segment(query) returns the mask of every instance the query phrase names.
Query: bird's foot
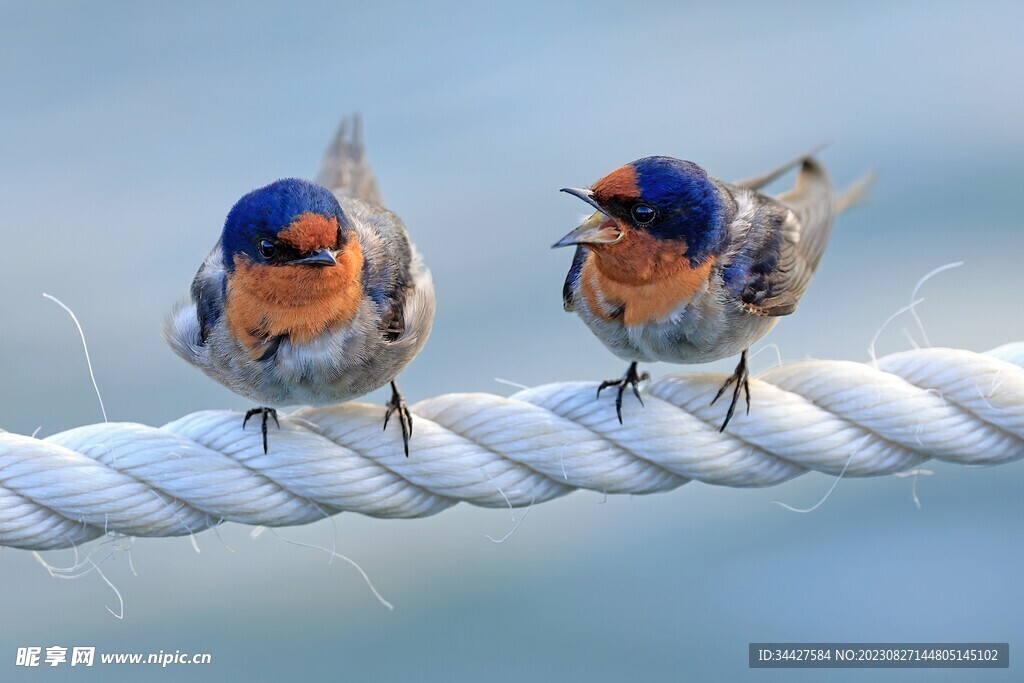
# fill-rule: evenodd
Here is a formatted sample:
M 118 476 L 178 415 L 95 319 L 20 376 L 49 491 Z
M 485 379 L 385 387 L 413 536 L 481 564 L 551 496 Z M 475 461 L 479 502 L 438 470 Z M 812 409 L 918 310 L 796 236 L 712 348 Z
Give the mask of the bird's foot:
M 243 431 L 250 417 L 259 414 L 262 416 L 261 425 L 264 453 L 268 453 L 267 429 L 268 417 L 272 417 L 278 428 L 280 428 L 276 409 L 267 407 L 257 407 L 247 411 L 243 421 Z
M 409 442 L 412 432 L 412 415 L 402 395 L 397 386 L 396 382 L 391 381 L 392 395 L 390 400 L 387 405 L 387 410 L 384 421 L 384 429 L 386 430 L 389 420 L 392 414 L 397 413 L 401 427 L 405 456 L 409 457 Z
M 735 384 L 732 399 L 724 421 L 719 430 L 723 432 L 733 416 L 741 391 L 745 393 L 746 405 L 746 411 L 749 416 L 750 407 L 749 372 L 747 364 L 747 351 L 744 350 L 732 376 L 730 376 L 719 390 L 711 403 L 713 405 L 725 392 L 730 385 Z
M 613 386 L 617 386 L 616 407 L 619 424 L 623 422 L 621 410 L 624 393 L 628 387 L 632 388 L 634 394 L 643 407 L 643 402 L 638 389 L 639 382 L 650 380 L 650 374 L 645 372 L 641 374 L 637 372 L 637 362 L 632 362 L 626 373 L 620 379 L 603 381 L 598 388 L 596 396 L 600 397 L 602 391 L 607 388 Z

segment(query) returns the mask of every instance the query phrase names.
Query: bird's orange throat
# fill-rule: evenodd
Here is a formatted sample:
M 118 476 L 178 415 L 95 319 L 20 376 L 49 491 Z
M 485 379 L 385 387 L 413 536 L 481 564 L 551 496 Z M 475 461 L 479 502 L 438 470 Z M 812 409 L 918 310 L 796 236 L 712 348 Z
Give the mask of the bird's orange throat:
M 586 305 L 595 316 L 609 321 L 618 317 L 628 326 L 640 325 L 668 318 L 706 286 L 716 259 L 712 255 L 693 268 L 686 255 L 687 245 L 681 241 L 658 240 L 646 232 L 627 229 L 619 243 L 608 245 L 587 245 L 589 253 L 582 268 L 580 283 Z
M 294 342 L 307 343 L 319 335 L 349 322 L 356 315 L 363 297 L 361 278 L 363 257 L 358 240 L 352 238 L 336 257 L 337 265 L 326 267 L 295 265 L 271 265 L 255 263 L 237 255 L 234 262 L 235 270 L 228 282 L 226 302 L 226 321 L 235 337 L 243 343 L 254 357 L 262 356 L 264 344 L 280 335 L 286 335 Z

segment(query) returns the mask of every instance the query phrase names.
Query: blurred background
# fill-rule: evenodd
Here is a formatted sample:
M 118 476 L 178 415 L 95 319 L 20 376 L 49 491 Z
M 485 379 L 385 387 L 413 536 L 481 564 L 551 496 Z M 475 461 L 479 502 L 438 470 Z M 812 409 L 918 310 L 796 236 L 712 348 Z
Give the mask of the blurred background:
M 692 159 L 723 180 L 754 175 L 824 141 L 832 142 L 823 157 L 838 186 L 876 168 L 881 176 L 869 203 L 841 217 L 822 266 L 799 311 L 768 336 L 785 360 L 828 358 L 867 361 L 869 341 L 890 314 L 908 303 L 917 279 L 939 265 L 965 262 L 926 283 L 919 312 L 932 344 L 982 350 L 1024 339 L 1021 192 L 1024 181 L 1024 5 L 992 3 L 618 3 L 519 2 L 500 8 L 472 2 L 134 3 L 5 3 L 0 6 L 0 236 L 0 428 L 44 435 L 101 419 L 73 324 L 42 292 L 62 298 L 81 318 L 110 420 L 162 424 L 192 410 L 250 406 L 173 355 L 159 336 L 164 314 L 181 297 L 239 195 L 282 176 L 312 176 L 342 114 L 362 112 L 369 156 L 389 206 L 403 217 L 434 274 L 439 304 L 433 337 L 400 381 L 410 402 L 448 391 L 514 392 L 495 377 L 523 384 L 616 377 L 625 367 L 561 307 L 560 290 L 572 253 L 547 248 L 576 224 L 585 207 L 557 188 L 588 184 L 622 163 L 654 153 Z M 425 521 L 379 521 L 353 515 L 257 537 L 236 524 L 191 539 L 137 540 L 129 553 L 93 543 L 88 549 L 125 601 L 120 621 L 118 597 L 95 571 L 75 581 L 56 581 L 27 552 L 0 548 L 0 681 L 35 678 L 12 664 L 19 645 L 95 645 L 100 651 L 211 652 L 214 664 L 177 671 L 195 681 L 327 676 L 349 680 L 822 680 L 982 680 L 958 671 L 750 671 L 748 641 L 1008 641 L 1014 654 L 1024 645 L 1023 464 L 975 470 L 932 463 L 916 483 L 922 509 L 912 503 L 913 478 L 844 480 L 814 513 L 795 514 L 772 502 L 808 508 L 823 497 L 834 480 L 815 473 L 767 490 L 735 490 L 692 484 L 667 494 L 633 498 L 580 493 L 536 507 L 513 536 L 495 545 L 514 525 L 508 511 L 457 507 Z M 47 673 L 76 680 L 138 680 L 145 667 L 63 668 Z M 357 561 L 396 610 L 384 610 L 352 567 L 289 541 L 332 547 Z M 880 355 L 925 341 L 904 315 L 879 337 Z M 647 367 L 653 373 L 732 370 L 732 358 L 704 368 Z M 752 360 L 755 373 L 777 362 L 770 349 Z M 73 564 L 71 551 L 43 554 L 55 566 Z M 1012 669 L 986 672 L 983 680 L 1020 680 Z

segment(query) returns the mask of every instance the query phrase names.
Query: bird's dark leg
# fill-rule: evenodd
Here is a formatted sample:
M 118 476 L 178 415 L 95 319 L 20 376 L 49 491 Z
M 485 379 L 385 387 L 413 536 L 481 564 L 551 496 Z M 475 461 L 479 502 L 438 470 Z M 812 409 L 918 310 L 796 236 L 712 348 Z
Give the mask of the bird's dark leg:
M 267 428 L 268 417 L 272 417 L 278 428 L 280 428 L 276 409 L 267 407 L 257 407 L 247 411 L 243 421 L 243 431 L 249 419 L 254 415 L 261 414 L 261 427 L 263 442 L 265 455 L 268 451 Z
M 741 391 L 745 392 L 746 404 L 746 411 L 749 416 L 750 407 L 749 372 L 747 364 L 747 352 L 745 349 L 741 354 L 740 360 L 732 376 L 730 376 L 719 390 L 711 403 L 713 405 L 724 393 L 729 386 L 735 383 L 735 387 L 730 405 L 725 419 L 719 430 L 722 433 L 733 416 Z
M 622 377 L 616 380 L 611 380 L 603 381 L 598 388 L 597 393 L 598 398 L 604 389 L 614 385 L 618 387 L 616 399 L 616 412 L 621 425 L 623 421 L 621 411 L 623 395 L 627 387 L 631 387 L 640 404 L 644 405 L 638 389 L 639 383 L 650 379 L 650 375 L 647 373 L 638 374 L 637 369 L 637 362 L 632 362 L 627 371 Z
M 394 413 L 398 413 L 402 434 L 405 456 L 409 458 L 409 442 L 412 432 L 412 416 L 403 397 L 397 386 L 396 381 L 391 381 L 392 395 L 390 400 L 387 405 L 387 410 L 384 421 L 384 429 L 386 429 L 390 416 Z

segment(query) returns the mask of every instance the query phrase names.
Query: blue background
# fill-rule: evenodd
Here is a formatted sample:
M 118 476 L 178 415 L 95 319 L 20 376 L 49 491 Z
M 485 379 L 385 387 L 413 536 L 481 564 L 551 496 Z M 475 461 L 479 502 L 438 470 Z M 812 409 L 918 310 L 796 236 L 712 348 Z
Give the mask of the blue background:
M 249 405 L 177 359 L 159 338 L 163 314 L 182 296 L 237 197 L 280 176 L 312 176 L 340 116 L 358 109 L 364 115 L 368 151 L 388 204 L 403 217 L 434 273 L 440 307 L 432 339 L 400 381 L 410 401 L 449 391 L 512 392 L 495 377 L 525 384 L 618 376 L 623 365 L 561 308 L 560 288 L 571 254 L 547 248 L 576 224 L 585 207 L 556 189 L 588 184 L 623 162 L 654 153 L 692 159 L 725 180 L 753 175 L 829 139 L 824 160 L 840 186 L 873 168 L 882 173 L 869 203 L 841 218 L 819 273 L 798 312 L 768 337 L 784 357 L 866 360 L 869 340 L 928 270 L 947 262 L 966 262 L 925 284 L 920 312 L 932 344 L 980 350 L 1023 339 L 1020 194 L 1024 178 L 1024 10 L 1020 3 L 549 3 L 522 2 L 489 8 L 480 3 L 94 3 L 0 5 L 0 291 L 0 427 L 44 435 L 101 419 L 73 325 L 41 292 L 63 299 L 82 319 L 110 419 L 161 424 L 193 410 Z M 913 478 L 841 481 L 827 502 L 809 515 L 785 511 L 772 500 L 806 508 L 822 498 L 833 480 L 813 473 L 770 490 L 740 491 L 694 484 L 664 495 L 630 498 L 581 493 L 537 507 L 505 544 L 490 543 L 513 528 L 509 512 L 461 506 L 425 521 L 379 521 L 352 515 L 256 538 L 234 524 L 190 539 L 138 540 L 129 554 L 109 545 L 86 548 L 125 598 L 123 622 L 108 615 L 118 598 L 95 572 L 75 581 L 53 580 L 26 552 L 0 548 L 0 680 L 36 679 L 13 665 L 18 645 L 96 645 L 101 651 L 211 651 L 215 663 L 170 674 L 198 681 L 326 676 L 348 680 L 683 680 L 1014 680 L 1017 671 L 750 671 L 745 660 L 750 641 L 1010 641 L 1012 658 L 1024 646 L 1021 464 L 975 470 L 932 463 L 916 483 L 923 509 L 912 504 Z M 360 563 L 397 610 L 383 610 L 352 567 L 282 539 L 337 548 Z M 47 678 L 136 680 L 150 669 L 64 666 Z M 904 315 L 880 336 L 879 353 L 902 350 L 921 335 Z M 769 349 L 752 360 L 755 373 L 776 362 Z M 71 551 L 44 554 L 52 564 L 72 564 Z M 732 358 L 700 370 L 731 371 Z

